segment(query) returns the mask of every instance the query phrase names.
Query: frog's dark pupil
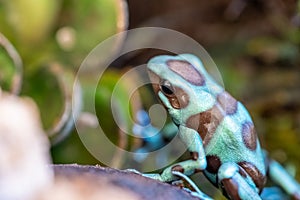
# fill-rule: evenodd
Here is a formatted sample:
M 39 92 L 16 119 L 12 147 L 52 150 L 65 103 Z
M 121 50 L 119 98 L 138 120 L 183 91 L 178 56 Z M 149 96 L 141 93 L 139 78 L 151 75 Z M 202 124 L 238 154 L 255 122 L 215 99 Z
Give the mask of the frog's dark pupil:
M 161 84 L 161 89 L 163 92 L 164 93 L 167 95 L 173 95 L 174 93 L 173 89 L 170 83 L 168 82 L 163 82 L 165 83 Z
M 162 88 L 163 92 L 169 95 L 173 94 L 173 91 L 169 88 L 163 85 Z

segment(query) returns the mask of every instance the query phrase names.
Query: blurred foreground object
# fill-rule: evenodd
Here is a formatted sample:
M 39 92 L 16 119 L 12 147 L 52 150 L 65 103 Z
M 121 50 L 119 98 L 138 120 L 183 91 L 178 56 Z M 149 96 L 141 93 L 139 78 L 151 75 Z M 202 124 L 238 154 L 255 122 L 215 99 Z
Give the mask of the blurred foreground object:
M 33 101 L 28 98 L 20 98 L 16 96 L 5 93 L 0 91 L 0 153 L 0 199 L 12 199 L 16 200 L 21 199 L 30 199 L 40 192 L 50 184 L 53 174 L 51 170 L 46 165 L 50 163 L 49 148 L 50 146 L 46 136 L 42 128 L 38 109 Z

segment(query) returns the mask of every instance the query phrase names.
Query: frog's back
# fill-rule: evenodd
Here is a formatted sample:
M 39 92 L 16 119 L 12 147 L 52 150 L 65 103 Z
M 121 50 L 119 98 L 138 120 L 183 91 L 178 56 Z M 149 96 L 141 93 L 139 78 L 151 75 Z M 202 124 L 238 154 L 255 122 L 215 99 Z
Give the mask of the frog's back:
M 205 173 L 212 182 L 216 184 L 216 175 L 220 166 L 224 163 L 229 162 L 233 162 L 237 164 L 250 176 L 251 176 L 255 184 L 261 187 L 260 184 L 264 184 L 265 174 L 266 174 L 263 156 L 260 145 L 251 117 L 245 107 L 239 102 L 234 99 L 231 95 L 224 91 L 221 94 L 217 95 L 217 101 L 211 108 L 205 111 L 191 117 L 187 121 L 187 126 L 197 130 L 201 137 L 202 138 L 206 154 L 207 162 L 207 168 Z M 198 123 L 198 128 L 194 127 Z

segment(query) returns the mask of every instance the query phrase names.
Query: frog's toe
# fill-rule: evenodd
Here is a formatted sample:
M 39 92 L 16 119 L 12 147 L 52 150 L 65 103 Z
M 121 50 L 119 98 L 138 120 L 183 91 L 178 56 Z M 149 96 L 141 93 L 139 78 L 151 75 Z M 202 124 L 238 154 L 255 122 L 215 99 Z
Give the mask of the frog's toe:
M 142 176 L 156 180 L 163 182 L 164 182 L 160 174 L 142 174 Z
M 125 171 L 137 174 L 142 176 L 145 177 L 160 181 L 164 182 L 160 174 L 146 174 L 142 173 L 135 169 L 126 169 Z
M 142 175 L 144 175 L 142 173 L 135 169 L 125 169 L 124 171 L 137 174 Z

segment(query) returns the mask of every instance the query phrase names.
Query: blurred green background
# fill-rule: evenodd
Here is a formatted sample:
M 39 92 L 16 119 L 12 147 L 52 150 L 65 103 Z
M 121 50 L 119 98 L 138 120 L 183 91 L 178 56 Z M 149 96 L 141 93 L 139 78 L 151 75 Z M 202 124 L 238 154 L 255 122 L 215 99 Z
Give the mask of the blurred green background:
M 29 0 L 25 1 L 17 0 L 1 0 L 0 5 L 0 32 L 8 38 L 18 51 L 23 61 L 24 69 L 24 78 L 21 94 L 33 98 L 38 104 L 45 130 L 50 129 L 59 119 L 64 106 L 65 98 L 61 88 L 58 76 L 65 76 L 67 84 L 72 84 L 76 72 L 84 58 L 97 44 L 110 36 L 127 29 L 146 26 L 156 26 L 174 29 L 186 34 L 200 43 L 210 54 L 220 70 L 227 90 L 246 105 L 255 122 L 263 147 L 270 152 L 270 156 L 277 160 L 291 170 L 296 169 L 296 177 L 300 180 L 300 55 L 300 3 L 296 1 L 265 1 L 221 0 L 206 2 L 195 0 L 182 1 L 178 0 L 163 0 L 159 2 L 143 0 L 88 0 L 79 2 L 74 0 Z M 141 50 L 124 56 L 112 64 L 101 81 L 102 86 L 97 88 L 95 103 L 98 117 L 105 116 L 105 120 L 99 122 L 112 134 L 108 136 L 115 143 L 126 149 L 131 149 L 141 143 L 128 136 L 122 136 L 112 117 L 110 109 L 110 102 L 111 94 L 115 84 L 126 70 L 136 65 L 146 63 L 149 58 L 162 52 L 155 50 Z M 98 160 L 89 153 L 82 144 L 76 132 L 72 131 L 69 137 L 57 145 L 53 146 L 51 150 L 54 163 L 100 164 Z M 14 69 L 12 62 L 2 48 L 0 48 L 0 84 L 2 89 L 9 89 Z M 143 105 L 149 105 L 155 101 L 150 88 L 143 88 L 143 98 L 133 101 L 130 108 L 132 115 Z M 125 86 L 119 93 L 120 101 L 129 97 L 128 91 Z M 82 83 L 83 94 L 89 93 L 89 81 Z M 132 126 L 130 119 L 124 118 L 129 132 Z M 115 157 L 120 159 L 115 166 L 120 167 L 126 162 L 120 157 Z M 62 70 L 59 74 L 52 72 L 56 65 Z M 114 45 L 117 52 L 122 46 L 122 41 Z

